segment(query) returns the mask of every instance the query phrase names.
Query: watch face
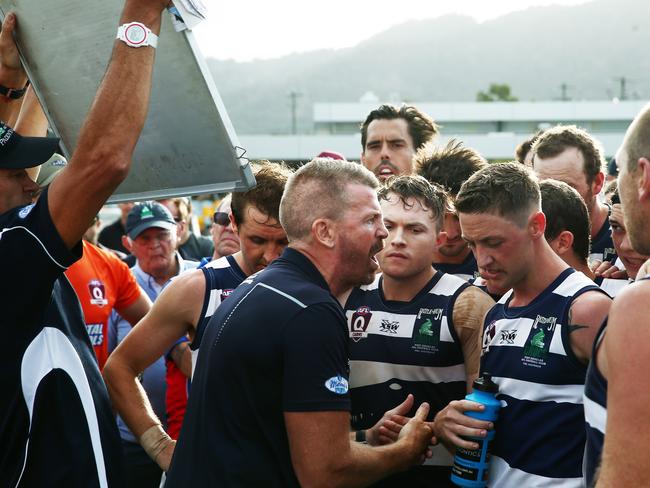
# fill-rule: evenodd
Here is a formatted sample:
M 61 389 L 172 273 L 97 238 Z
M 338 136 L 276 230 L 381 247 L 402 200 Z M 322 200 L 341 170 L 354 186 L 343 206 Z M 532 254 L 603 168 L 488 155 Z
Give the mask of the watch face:
M 146 40 L 147 36 L 146 29 L 142 24 L 136 23 L 131 23 L 126 27 L 125 32 L 125 36 L 128 42 L 132 44 L 137 45 L 142 44 Z

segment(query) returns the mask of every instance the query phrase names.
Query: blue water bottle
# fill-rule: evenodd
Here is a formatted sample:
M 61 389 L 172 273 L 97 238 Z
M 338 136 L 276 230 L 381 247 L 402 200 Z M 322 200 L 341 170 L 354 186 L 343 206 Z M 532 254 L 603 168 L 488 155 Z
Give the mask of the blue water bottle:
M 451 479 L 454 484 L 464 487 L 479 488 L 485 487 L 487 482 L 491 443 L 495 434 L 494 430 L 488 430 L 486 438 L 468 437 L 463 438 L 478 443 L 479 447 L 474 450 L 461 448 L 457 448 L 452 469 Z M 484 373 L 473 382 L 473 392 L 465 397 L 467 400 L 483 404 L 486 408 L 480 412 L 466 412 L 465 415 L 478 419 L 492 422 L 496 422 L 501 404 L 496 397 L 498 390 L 498 385 L 493 382 L 490 373 Z

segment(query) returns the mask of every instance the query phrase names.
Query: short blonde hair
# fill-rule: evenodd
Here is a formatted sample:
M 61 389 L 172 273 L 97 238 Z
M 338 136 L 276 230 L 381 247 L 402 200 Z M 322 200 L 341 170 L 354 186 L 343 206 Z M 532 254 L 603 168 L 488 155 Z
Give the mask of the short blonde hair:
M 629 127 L 623 142 L 623 150 L 627 157 L 627 170 L 631 173 L 636 172 L 639 159 L 643 157 L 650 158 L 650 104 L 647 104 L 640 112 Z
M 345 211 L 349 205 L 346 188 L 350 184 L 359 184 L 375 189 L 380 185 L 377 178 L 369 171 L 360 164 L 328 158 L 315 158 L 292 174 L 288 179 L 280 205 L 280 221 L 290 242 L 294 240 L 303 240 L 309 236 L 313 222 L 320 218 L 328 218 L 336 221 Z

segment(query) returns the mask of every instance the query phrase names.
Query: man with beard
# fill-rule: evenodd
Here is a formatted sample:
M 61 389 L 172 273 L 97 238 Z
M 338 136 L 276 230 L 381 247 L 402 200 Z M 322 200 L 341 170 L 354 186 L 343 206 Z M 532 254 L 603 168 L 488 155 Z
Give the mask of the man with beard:
M 585 388 L 585 415 L 587 426 L 587 440 L 585 475 L 588 486 L 593 486 L 602 451 L 602 463 L 596 486 L 602 488 L 625 486 L 646 486 L 650 477 L 650 467 L 647 462 L 647 453 L 650 446 L 650 430 L 644 420 L 650 396 L 645 368 L 650 351 L 650 328 L 647 323 L 650 312 L 650 282 L 646 277 L 637 282 L 629 285 L 617 295 L 611 308 L 607 323 L 603 325 L 594 346 L 594 353 Z M 626 229 L 633 248 L 640 253 L 650 256 L 650 228 L 647 224 L 650 217 L 650 106 L 646 106 L 632 123 L 616 156 L 619 167 L 619 191 L 622 204 Z
M 263 271 L 244 281 L 216 311 L 204 334 L 185 419 L 166 482 L 169 488 L 190 485 L 236 487 L 361 486 L 422 461 L 431 440 L 431 427 L 424 420 L 429 410 L 425 403 L 401 431 L 395 443 L 375 448 L 352 441 L 349 434 L 348 352 L 345 319 L 341 306 L 354 286 L 372 281 L 379 266 L 374 256 L 382 247 L 382 239 L 387 236 L 375 190 L 379 183 L 373 175 L 358 164 L 328 159 L 317 159 L 299 169 L 288 180 L 280 206 L 280 220 L 290 242 L 283 255 Z
M 540 180 L 551 179 L 565 182 L 577 190 L 587 205 L 591 222 L 591 252 L 589 257 L 590 267 L 594 268 L 596 263 L 615 260 L 615 253 L 611 235 L 611 229 L 608 216 L 610 211 L 609 207 L 598 198 L 603 187 L 605 178 L 603 170 L 604 164 L 601 145 L 587 132 L 574 126 L 558 126 L 547 130 L 537 138 L 531 150 L 533 154 L 533 169 Z
M 413 160 L 416 152 L 430 142 L 438 132 L 438 127 L 430 117 L 411 105 L 403 105 L 398 108 L 392 105 L 385 104 L 370 112 L 361 127 L 361 140 L 362 146 L 361 163 L 368 169 L 382 182 L 393 176 L 404 174 L 412 174 L 414 170 Z

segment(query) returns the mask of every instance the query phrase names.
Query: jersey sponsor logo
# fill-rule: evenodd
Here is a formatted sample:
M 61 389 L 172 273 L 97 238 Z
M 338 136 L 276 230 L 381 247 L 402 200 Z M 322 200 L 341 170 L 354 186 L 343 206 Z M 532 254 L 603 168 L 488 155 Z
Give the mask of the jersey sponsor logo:
M 397 338 L 412 339 L 416 318 L 416 314 L 400 314 L 378 310 L 372 310 L 367 306 L 361 306 L 356 311 L 350 310 L 345 311 L 349 329 L 349 337 L 356 342 L 371 336 L 381 336 Z
M 427 308 L 420 308 L 418 313 L 417 315 L 417 319 L 421 319 L 423 314 L 424 315 L 430 315 L 433 320 L 439 320 L 442 318 L 443 310 L 442 308 L 431 309 Z
M 541 328 L 545 328 L 547 331 L 552 333 L 555 329 L 557 320 L 557 317 L 544 317 L 538 314 L 532 326 L 533 329 Z
M 103 343 L 103 324 L 100 323 L 96 324 L 86 324 L 86 327 L 90 341 L 93 346 L 101 346 Z
M 493 320 L 485 329 L 483 335 L 482 350 L 481 355 L 482 355 L 489 351 L 490 345 L 496 334 L 496 320 Z
M 363 338 L 366 338 L 368 334 L 367 331 L 372 315 L 369 306 L 360 306 L 353 314 L 350 323 L 350 337 L 356 342 Z
M 527 366 L 540 368 L 546 365 L 546 358 L 548 354 L 552 337 L 556 327 L 557 317 L 545 317 L 537 315 L 530 332 L 523 351 L 522 363 Z
M 88 284 L 91 300 L 90 298 L 90 303 L 97 306 L 102 307 L 108 304 L 108 301 L 105 297 L 105 287 L 103 283 L 99 280 L 91 280 Z
M 221 302 L 222 302 L 231 295 L 234 290 L 235 289 L 222 289 L 220 298 Z
M 336 376 L 328 379 L 325 383 L 325 387 L 330 391 L 336 394 L 341 395 L 348 393 L 348 380 L 340 375 Z
M 514 344 L 518 332 L 517 328 L 513 330 L 500 330 L 499 344 L 507 344 L 511 345 Z
M 27 217 L 32 210 L 34 208 L 35 204 L 30 204 L 21 209 L 18 214 L 19 218 L 23 219 Z
M 380 332 L 391 334 L 397 334 L 399 327 L 399 321 L 393 321 L 386 319 L 382 319 L 381 323 L 379 327 Z
M 414 329 L 412 351 L 432 354 L 439 351 L 440 333 L 440 324 L 443 314 L 443 308 L 437 308 L 433 309 L 425 308 L 421 308 L 418 313 L 416 323 Z

